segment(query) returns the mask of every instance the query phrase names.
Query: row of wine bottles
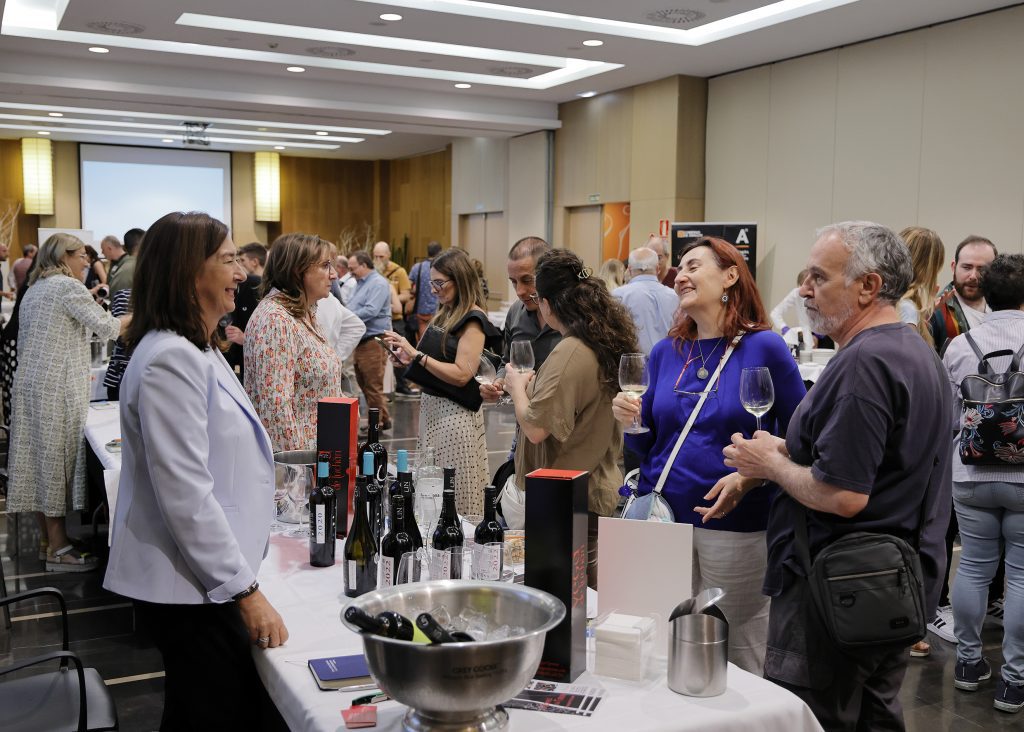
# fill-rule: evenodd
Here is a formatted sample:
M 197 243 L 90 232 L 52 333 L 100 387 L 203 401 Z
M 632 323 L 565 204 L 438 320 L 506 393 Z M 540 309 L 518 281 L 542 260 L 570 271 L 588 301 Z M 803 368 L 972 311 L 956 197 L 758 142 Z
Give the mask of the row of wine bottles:
M 364 632 L 400 640 L 436 644 L 474 641 L 472 637 L 464 632 L 447 630 L 429 613 L 418 614 L 415 625 L 402 615 L 393 611 L 385 611 L 373 616 L 361 609 L 350 605 L 344 611 L 344 618 Z

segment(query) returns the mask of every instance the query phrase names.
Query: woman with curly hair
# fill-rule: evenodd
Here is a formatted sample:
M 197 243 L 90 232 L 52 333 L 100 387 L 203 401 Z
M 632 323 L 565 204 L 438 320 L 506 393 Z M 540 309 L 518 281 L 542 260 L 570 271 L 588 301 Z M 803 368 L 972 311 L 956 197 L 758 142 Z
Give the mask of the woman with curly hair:
M 588 583 L 596 588 L 597 542 L 597 516 L 610 516 L 617 505 L 622 476 L 617 464 L 622 451 L 622 431 L 610 412 L 611 401 L 617 388 L 620 355 L 638 351 L 637 332 L 627 309 L 609 293 L 603 282 L 586 269 L 577 254 L 564 249 L 553 249 L 537 259 L 535 299 L 546 324 L 563 336 L 536 374 L 507 369 L 505 387 L 513 399 L 520 435 L 515 452 L 515 473 L 518 481 L 534 470 L 541 468 L 585 470 L 591 473 L 589 482 Z
M 641 456 L 639 491 L 646 494 L 657 484 L 682 430 L 709 383 L 708 394 L 672 466 L 662 492 L 680 523 L 693 523 L 693 592 L 712 586 L 724 588 L 727 596 L 719 604 L 730 621 L 729 660 L 747 671 L 761 675 L 766 650 L 769 598 L 760 592 L 767 564 L 766 530 L 769 507 L 777 488 L 746 478 L 724 465 L 723 450 L 735 432 L 754 433 L 755 418 L 746 412 L 739 399 L 741 372 L 748 367 L 768 367 L 774 387 L 774 406 L 761 418 L 764 430 L 783 435 L 792 413 L 806 392 L 798 370 L 783 338 L 774 332 L 751 273 L 737 248 L 722 239 L 705 237 L 684 249 L 674 285 L 681 304 L 669 336 L 653 347 L 648 364 L 650 385 L 641 402 L 620 392 L 613 401 L 614 416 L 625 425 L 639 414 L 650 432 L 628 436 L 626 445 Z M 717 379 L 713 377 L 729 346 L 739 334 L 743 333 Z
M 316 450 L 317 403 L 321 398 L 342 396 L 342 363 L 317 320 L 317 302 L 329 294 L 332 280 L 338 278 L 333 263 L 333 245 L 312 234 L 291 233 L 278 237 L 270 247 L 261 285 L 261 300 L 253 312 L 245 331 L 244 362 L 245 389 L 270 436 L 275 451 Z

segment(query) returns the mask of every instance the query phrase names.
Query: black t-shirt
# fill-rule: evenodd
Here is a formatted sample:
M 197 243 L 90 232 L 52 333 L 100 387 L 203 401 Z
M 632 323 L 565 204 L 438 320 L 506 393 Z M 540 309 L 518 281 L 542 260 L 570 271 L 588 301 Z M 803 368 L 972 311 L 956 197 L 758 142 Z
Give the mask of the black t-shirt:
M 898 535 L 914 544 L 921 517 L 925 517 L 926 535 L 922 537 L 921 554 L 927 589 L 944 563 L 943 541 L 934 534 L 945 532 L 943 503 L 949 503 L 951 442 L 950 435 L 951 392 L 940 361 L 915 330 L 903 323 L 879 325 L 862 331 L 836 354 L 790 419 L 785 443 L 793 462 L 810 467 L 815 478 L 833 486 L 869 495 L 866 507 L 849 520 L 834 514 L 807 511 L 811 555 L 838 537 L 858 530 Z M 767 531 L 769 556 L 764 592 L 775 597 L 789 581 L 783 568 L 805 576 L 793 539 L 793 527 L 801 516 L 798 502 L 781 492 L 771 509 Z
M 231 323 L 243 331 L 247 328 L 248 322 L 259 301 L 258 289 L 262 281 L 260 276 L 249 274 L 244 282 L 237 286 L 235 302 L 236 308 L 231 314 Z M 233 367 L 238 367 L 239 378 L 243 378 L 243 350 L 242 346 L 232 343 L 224 355 L 229 364 Z

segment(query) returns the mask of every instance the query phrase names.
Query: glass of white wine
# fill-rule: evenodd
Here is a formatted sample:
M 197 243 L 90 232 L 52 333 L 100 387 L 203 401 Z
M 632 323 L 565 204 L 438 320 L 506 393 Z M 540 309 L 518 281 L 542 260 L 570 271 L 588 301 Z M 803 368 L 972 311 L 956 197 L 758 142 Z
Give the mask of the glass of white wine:
M 490 360 L 482 354 L 479 360 L 478 370 L 475 376 L 475 380 L 479 383 L 485 385 L 489 385 L 493 383 L 497 377 L 496 369 Z
M 761 430 L 761 417 L 771 409 L 774 403 L 774 390 L 771 375 L 768 367 L 747 367 L 742 370 L 740 384 L 740 399 L 744 409 L 756 417 L 756 430 Z
M 619 370 L 619 384 L 621 389 L 630 397 L 638 400 L 648 390 L 649 378 L 646 355 L 642 353 L 628 353 L 621 356 Z M 642 425 L 638 416 L 633 418 L 633 424 L 623 431 L 630 434 L 637 434 L 649 432 L 649 428 Z

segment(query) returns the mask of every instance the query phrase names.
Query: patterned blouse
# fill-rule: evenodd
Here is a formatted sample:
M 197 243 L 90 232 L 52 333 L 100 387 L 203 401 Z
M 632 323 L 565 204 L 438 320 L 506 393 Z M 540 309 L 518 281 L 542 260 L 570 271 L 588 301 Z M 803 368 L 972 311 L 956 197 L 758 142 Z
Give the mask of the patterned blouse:
M 310 323 L 294 318 L 272 295 L 262 299 L 253 313 L 245 331 L 244 360 L 244 386 L 270 436 L 275 451 L 316 449 L 316 429 L 317 403 L 321 398 L 342 396 L 342 364 L 337 354 L 327 342 L 316 321 L 314 312 Z

